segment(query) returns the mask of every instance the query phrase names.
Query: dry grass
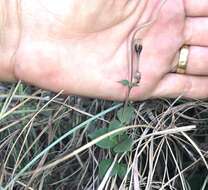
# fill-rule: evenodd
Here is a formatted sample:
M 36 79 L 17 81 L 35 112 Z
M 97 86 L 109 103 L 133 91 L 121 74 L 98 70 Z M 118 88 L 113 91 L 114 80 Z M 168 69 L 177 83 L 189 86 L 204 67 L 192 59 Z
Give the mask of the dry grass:
M 162 99 L 158 100 L 150 100 L 139 102 L 134 104 L 135 114 L 131 124 L 106 134 L 93 140 L 88 139 L 88 134 L 99 128 L 105 128 L 114 117 L 121 104 L 93 99 L 89 99 L 77 97 L 69 97 L 37 89 L 19 83 L 13 86 L 9 84 L 0 85 L 0 181 L 1 189 L 44 189 L 103 190 L 125 190 L 123 189 L 148 190 L 162 189 L 179 190 L 206 190 L 208 178 L 208 104 L 206 101 L 177 99 L 173 100 Z M 95 144 L 106 137 L 116 133 L 121 130 L 125 131 L 134 141 L 132 151 L 119 154 L 114 154 L 112 151 L 99 148 Z M 100 161 L 109 157 L 114 160 L 102 180 L 98 174 L 98 170 Z M 118 175 L 112 176 L 111 173 L 116 162 L 126 164 L 127 168 L 125 176 L 121 179 Z

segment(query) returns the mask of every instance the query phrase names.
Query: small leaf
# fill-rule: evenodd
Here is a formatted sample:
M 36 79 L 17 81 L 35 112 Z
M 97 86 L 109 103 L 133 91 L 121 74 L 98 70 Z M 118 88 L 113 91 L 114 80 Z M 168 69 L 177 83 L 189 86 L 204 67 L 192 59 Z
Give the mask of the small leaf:
M 118 129 L 122 127 L 122 123 L 118 120 L 115 119 L 111 121 L 109 125 L 108 132 Z M 112 137 L 125 133 L 123 132 L 119 132 L 117 133 L 115 133 L 114 135 L 110 136 Z
M 130 81 L 126 80 L 122 80 L 118 82 L 120 83 L 124 86 L 130 87 Z
M 106 139 L 100 141 L 97 143 L 95 144 L 101 148 L 106 149 L 113 148 L 117 143 L 117 138 L 115 137 L 109 137 L 105 138 Z M 105 134 L 108 133 L 108 129 L 106 128 L 100 128 L 102 129 L 98 129 L 94 132 L 88 135 L 92 140 Z
M 102 160 L 99 164 L 99 174 L 100 178 L 103 178 L 111 165 L 112 165 L 113 161 L 112 159 L 104 159 L 106 160 Z M 111 176 L 115 176 L 117 173 L 115 169 L 115 166 L 114 166 L 112 171 L 111 172 Z
M 96 129 L 94 132 L 89 134 L 88 136 L 92 139 L 94 139 L 108 132 L 108 129 L 106 128 L 99 128 L 101 129 Z
M 125 175 L 127 171 L 127 165 L 125 164 L 119 163 L 115 163 L 115 164 L 111 172 L 111 175 L 109 176 L 113 176 L 117 175 L 122 179 Z M 112 159 L 104 159 L 106 160 L 102 160 L 99 164 L 99 174 L 100 178 L 103 178 L 110 167 L 112 165 L 113 161 Z
M 116 167 L 117 174 L 122 180 L 125 176 L 127 171 L 127 165 L 126 164 L 118 163 L 120 164 L 116 164 L 117 169 Z
M 121 123 L 127 124 L 130 123 L 130 122 L 134 115 L 134 108 L 131 106 L 126 106 L 128 107 L 124 107 L 120 109 L 117 113 L 117 115 L 118 119 L 122 122 Z
M 129 136 L 125 134 L 121 136 L 120 139 L 119 143 L 113 148 L 113 151 L 116 153 L 121 153 L 131 151 L 133 143 L 133 140 L 129 137 L 127 137 Z

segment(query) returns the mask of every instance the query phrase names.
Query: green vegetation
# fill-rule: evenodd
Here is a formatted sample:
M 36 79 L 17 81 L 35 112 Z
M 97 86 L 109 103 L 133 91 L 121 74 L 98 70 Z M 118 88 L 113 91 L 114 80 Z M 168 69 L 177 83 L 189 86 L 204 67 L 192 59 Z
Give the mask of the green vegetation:
M 20 82 L 15 85 L 7 84 L 0 84 L 0 189 L 30 189 L 57 190 L 64 189 L 75 190 L 108 189 L 106 190 L 130 189 L 153 190 L 157 189 L 172 190 L 208 190 L 208 105 L 207 101 L 177 99 L 173 100 L 164 99 L 150 100 L 124 105 L 119 103 L 71 96 L 66 96 L 61 93 L 57 94 L 26 86 Z M 128 81 L 123 81 L 124 85 L 130 86 Z

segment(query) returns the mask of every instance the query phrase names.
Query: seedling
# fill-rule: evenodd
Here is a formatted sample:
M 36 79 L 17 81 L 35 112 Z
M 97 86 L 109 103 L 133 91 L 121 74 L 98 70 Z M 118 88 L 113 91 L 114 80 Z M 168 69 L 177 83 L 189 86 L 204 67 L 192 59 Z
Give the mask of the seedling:
M 141 79 L 141 75 L 139 71 L 139 60 L 142 49 L 141 40 L 135 40 L 132 42 L 131 49 L 131 58 L 130 62 L 131 66 L 131 80 L 123 80 L 118 82 L 122 84 L 122 85 L 128 88 L 128 93 L 125 102 L 124 107 L 120 109 L 117 113 L 116 118 L 111 121 L 108 127 L 109 128 L 104 128 L 98 129 L 94 132 L 89 135 L 90 139 L 94 139 L 114 130 L 126 125 L 130 124 L 134 115 L 134 110 L 133 106 L 129 103 L 129 96 L 132 89 L 133 88 L 138 86 Z M 132 150 L 133 140 L 133 139 L 123 132 L 120 132 L 109 137 L 97 143 L 96 145 L 101 148 L 110 150 L 112 153 L 116 153 L 118 154 L 128 152 Z M 111 175 L 112 176 L 118 175 L 121 178 L 123 178 L 126 172 L 127 165 L 126 164 L 118 163 L 116 162 L 112 170 Z M 104 177 L 105 174 L 113 162 L 113 160 L 109 159 L 100 161 L 99 168 L 99 174 L 101 178 Z M 134 69 L 135 63 L 134 64 L 135 59 L 137 61 L 136 64 L 136 69 Z

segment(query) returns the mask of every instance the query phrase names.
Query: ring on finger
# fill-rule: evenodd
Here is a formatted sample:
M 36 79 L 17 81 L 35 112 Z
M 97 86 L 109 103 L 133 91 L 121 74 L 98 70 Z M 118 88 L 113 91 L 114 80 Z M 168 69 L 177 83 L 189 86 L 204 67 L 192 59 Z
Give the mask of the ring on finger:
M 176 71 L 176 73 L 181 74 L 185 74 L 186 72 L 188 62 L 189 52 L 189 47 L 188 45 L 184 45 L 180 50 L 179 55 L 179 59 Z

